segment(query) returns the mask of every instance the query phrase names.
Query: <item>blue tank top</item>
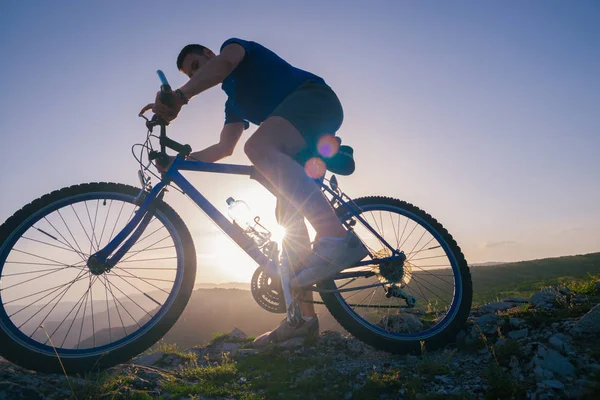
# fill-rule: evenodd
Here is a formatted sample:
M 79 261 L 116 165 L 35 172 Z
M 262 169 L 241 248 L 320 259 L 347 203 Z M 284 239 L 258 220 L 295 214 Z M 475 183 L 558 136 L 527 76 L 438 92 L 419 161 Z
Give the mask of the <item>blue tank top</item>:
M 270 50 L 255 42 L 242 40 L 237 38 L 232 38 L 225 41 L 221 46 L 220 51 L 227 45 L 231 43 L 239 44 L 245 49 L 246 55 L 231 74 L 223 81 L 222 88 L 229 97 L 225 105 L 225 124 L 233 122 L 245 122 L 245 128 L 249 127 L 248 122 L 258 125 L 266 119 L 272 112 L 288 95 L 305 82 L 310 81 L 326 84 L 322 78 L 309 72 L 294 67 Z

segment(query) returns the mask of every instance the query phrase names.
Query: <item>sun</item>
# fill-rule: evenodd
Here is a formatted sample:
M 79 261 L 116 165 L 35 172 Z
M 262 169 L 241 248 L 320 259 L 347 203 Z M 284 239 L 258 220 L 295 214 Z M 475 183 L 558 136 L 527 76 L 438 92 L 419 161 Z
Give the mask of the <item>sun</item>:
M 284 239 L 286 232 L 285 228 L 279 225 L 275 225 L 271 231 L 271 240 L 277 243 L 279 247 L 280 248 L 281 248 L 283 239 Z
M 224 234 L 219 234 L 211 237 L 209 241 L 203 249 L 202 256 L 205 260 L 216 268 L 220 269 L 224 279 L 243 281 L 249 281 L 254 271 L 257 266 L 254 260 L 243 251 L 234 241 Z M 271 240 L 277 243 L 280 250 L 285 234 L 285 228 L 276 224 L 271 227 Z

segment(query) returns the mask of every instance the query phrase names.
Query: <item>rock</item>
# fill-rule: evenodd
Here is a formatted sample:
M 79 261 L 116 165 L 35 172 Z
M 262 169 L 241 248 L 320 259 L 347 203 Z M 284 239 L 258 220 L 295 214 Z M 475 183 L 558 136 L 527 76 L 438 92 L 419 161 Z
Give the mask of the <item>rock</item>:
M 498 315 L 494 314 L 486 314 L 476 319 L 476 324 L 483 333 L 489 335 L 497 333 L 497 330 L 503 321 Z M 478 328 L 474 327 L 476 329 Z
M 586 314 L 574 325 L 572 329 L 577 333 L 584 334 L 595 334 L 600 333 L 600 303 L 594 307 Z
M 296 337 L 298 338 L 293 338 L 286 341 L 279 343 L 275 343 L 276 347 L 279 347 L 289 349 L 304 346 L 305 339 L 302 337 Z
M 165 354 L 163 352 L 160 352 L 156 353 L 142 356 L 135 358 L 132 362 L 135 364 L 146 366 L 151 366 L 155 364 L 164 357 Z
M 509 318 L 509 323 L 511 327 L 516 329 L 520 329 L 526 326 L 527 324 L 525 320 L 520 318 Z
M 502 299 L 502 302 L 518 303 L 523 304 L 529 303 L 529 299 L 525 298 L 517 297 L 508 297 L 510 298 L 506 298 Z
M 422 323 L 418 317 L 412 314 L 404 313 L 400 313 L 393 315 L 389 316 L 387 315 L 382 318 L 377 325 L 377 326 L 392 332 L 404 332 L 408 333 L 413 332 L 417 332 L 421 331 L 423 327 Z
M 493 313 L 499 311 L 504 311 L 513 308 L 517 306 L 517 304 L 510 302 L 493 302 L 480 307 L 479 311 L 486 313 Z
M 564 389 L 564 384 L 561 382 L 557 380 L 546 380 L 542 381 L 542 383 L 549 387 L 550 387 L 554 389 Z
M 7 382 L 0 382 L 0 399 L 12 400 L 13 399 L 33 400 L 38 399 L 45 399 L 46 397 L 36 390 L 32 388 L 19 385 L 15 383 Z M 69 391 L 69 395 L 71 394 Z
M 510 373 L 512 378 L 515 380 L 521 375 L 521 371 L 520 364 L 518 358 L 514 355 L 512 355 L 510 359 L 509 366 Z
M 553 372 L 561 376 L 573 376 L 575 372 L 575 368 L 568 359 L 561 355 L 560 353 L 553 349 L 548 349 L 542 345 L 540 345 L 537 352 L 532 361 L 536 366 Z
M 241 357 L 251 355 L 255 355 L 260 353 L 260 351 L 259 349 L 249 348 L 247 349 L 240 349 L 236 352 L 236 356 Z
M 223 352 L 234 352 L 240 348 L 242 344 L 238 343 L 225 342 L 218 346 L 220 351 Z
M 567 343 L 569 339 L 566 334 L 560 333 L 556 333 L 549 338 L 549 344 L 551 345 L 558 350 L 565 353 L 569 354 L 574 352 L 573 348 Z
M 550 309 L 559 306 L 565 307 L 564 306 L 568 305 L 570 297 L 570 290 L 567 288 L 562 288 L 550 287 L 542 290 L 533 294 L 530 299 L 530 303 L 534 306 L 538 308 Z
M 553 372 L 543 368 L 538 365 L 533 369 L 534 375 L 537 381 L 540 381 L 554 378 L 554 374 Z
M 508 337 L 512 339 L 518 339 L 527 337 L 528 333 L 528 329 L 526 328 L 524 329 L 519 330 L 515 331 L 512 331 L 508 333 Z
M 247 336 L 244 332 L 237 328 L 234 328 L 227 336 L 227 338 L 231 339 L 235 339 L 242 340 L 247 339 Z
M 348 336 L 346 345 L 348 350 L 351 354 L 356 355 L 363 353 L 366 349 L 366 345 L 364 343 L 357 339 L 353 337 L 349 337 Z
M 453 383 L 453 380 L 449 377 L 445 375 L 435 375 L 434 378 L 439 381 L 445 384 L 449 385 Z

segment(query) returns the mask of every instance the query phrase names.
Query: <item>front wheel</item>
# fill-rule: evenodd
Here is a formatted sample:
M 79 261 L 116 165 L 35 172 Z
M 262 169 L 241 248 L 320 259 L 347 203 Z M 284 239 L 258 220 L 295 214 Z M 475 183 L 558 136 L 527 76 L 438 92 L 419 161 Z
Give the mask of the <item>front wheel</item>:
M 317 285 L 325 305 L 338 322 L 350 333 L 364 342 L 376 348 L 395 353 L 418 352 L 423 344 L 429 349 L 438 348 L 452 342 L 468 317 L 472 300 L 472 285 L 470 273 L 465 258 L 456 242 L 443 226 L 426 212 L 406 202 L 386 197 L 367 197 L 354 200 L 354 207 L 359 215 L 380 237 L 357 219 L 346 206 L 337 207 L 336 212 L 341 221 L 352 228 L 371 253 L 364 261 L 393 257 L 393 253 L 384 243 L 390 244 L 395 251 L 402 252 L 406 259 L 399 258 L 394 261 L 345 269 L 343 273 L 356 273 L 343 279 L 327 280 Z
M 0 228 L 0 354 L 8 360 L 30 369 L 46 372 L 60 372 L 62 363 L 68 373 L 106 368 L 125 361 L 147 349 L 164 335 L 178 319 L 190 297 L 195 279 L 196 259 L 192 238 L 180 217 L 165 203 L 158 199 L 146 229 L 117 265 L 105 272 L 91 271 L 87 266 L 87 259 L 114 238 L 133 216 L 138 208 L 134 201 L 140 190 L 126 185 L 111 183 L 91 183 L 64 188 L 37 199 L 10 217 Z

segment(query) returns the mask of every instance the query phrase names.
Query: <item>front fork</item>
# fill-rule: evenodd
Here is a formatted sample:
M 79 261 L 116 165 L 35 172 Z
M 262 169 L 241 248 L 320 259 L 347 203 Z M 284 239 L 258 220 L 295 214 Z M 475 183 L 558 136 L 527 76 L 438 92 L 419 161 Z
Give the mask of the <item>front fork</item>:
M 136 211 L 133 217 L 116 237 L 102 249 L 91 255 L 87 262 L 87 266 L 94 275 L 100 275 L 111 270 L 133 246 L 141 236 L 154 216 L 154 211 L 157 199 L 161 200 L 165 193 L 164 184 L 159 184 L 149 192 L 142 189 L 134 201 L 140 207 Z M 113 255 L 109 258 L 112 253 Z

